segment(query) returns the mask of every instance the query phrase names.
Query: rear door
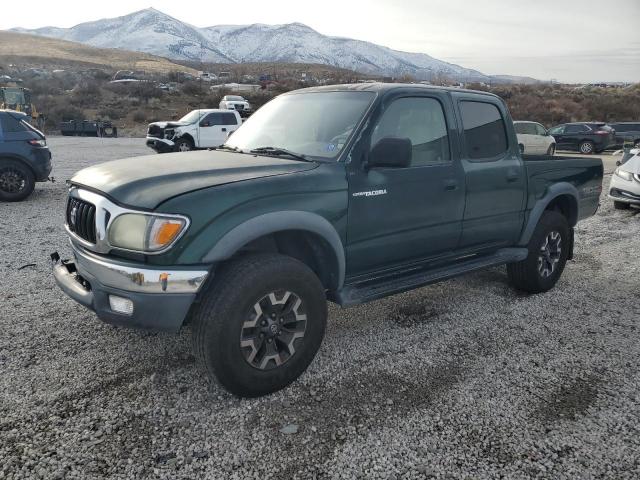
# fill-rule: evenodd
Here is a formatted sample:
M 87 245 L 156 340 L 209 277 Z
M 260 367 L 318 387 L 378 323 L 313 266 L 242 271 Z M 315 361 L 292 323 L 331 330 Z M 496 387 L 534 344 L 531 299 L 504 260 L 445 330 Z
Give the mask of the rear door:
M 586 137 L 588 137 L 591 132 L 591 129 L 585 125 L 581 124 L 570 124 L 566 126 L 563 135 L 564 140 L 566 147 L 572 150 L 577 150 L 582 140 Z
M 231 111 L 222 112 L 222 126 L 221 131 L 224 136 L 224 142 L 228 137 L 228 136 L 236 130 L 240 125 L 239 115 L 235 112 Z
M 207 148 L 216 147 L 224 143 L 227 137 L 226 132 L 227 128 L 223 124 L 223 112 L 211 112 L 203 117 L 199 125 L 199 148 Z M 225 131 L 223 133 L 223 127 Z
M 389 269 L 449 254 L 455 250 L 459 241 L 464 204 L 464 176 L 457 152 L 455 117 L 450 99 L 445 92 L 426 92 L 415 89 L 406 89 L 388 95 L 379 105 L 353 154 L 359 160 L 348 163 L 349 200 L 347 246 L 347 275 L 354 276 Z M 412 160 L 409 167 L 366 167 L 365 159 L 376 142 L 385 137 L 408 138 L 412 141 Z
M 460 122 L 462 153 L 462 164 L 464 168 L 466 180 L 466 197 L 461 239 L 459 249 L 475 251 L 513 245 L 523 226 L 526 174 L 520 155 L 512 122 L 504 104 L 497 97 L 476 95 L 454 92 Z

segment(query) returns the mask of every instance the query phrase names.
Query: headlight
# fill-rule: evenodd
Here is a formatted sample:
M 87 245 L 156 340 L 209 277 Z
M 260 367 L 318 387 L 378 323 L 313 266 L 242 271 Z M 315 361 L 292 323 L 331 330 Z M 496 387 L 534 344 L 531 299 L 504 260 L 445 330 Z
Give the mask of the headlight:
M 108 235 L 109 244 L 113 247 L 142 252 L 158 252 L 168 248 L 186 231 L 187 221 L 184 217 L 170 216 L 162 216 L 133 213 L 126 213 L 115 218 L 109 226 Z
M 615 171 L 614 174 L 627 181 L 631 181 L 633 177 L 632 173 L 622 170 L 621 170 L 619 166 Z

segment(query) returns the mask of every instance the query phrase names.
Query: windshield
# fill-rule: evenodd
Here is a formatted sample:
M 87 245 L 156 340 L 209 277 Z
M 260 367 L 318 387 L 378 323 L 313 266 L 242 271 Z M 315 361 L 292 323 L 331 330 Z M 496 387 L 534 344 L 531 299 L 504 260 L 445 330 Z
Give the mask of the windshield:
M 242 125 L 226 142 L 226 146 L 247 152 L 260 147 L 274 147 L 287 150 L 314 159 L 335 159 L 339 154 L 375 96 L 373 92 L 365 92 L 343 91 L 344 92 L 314 92 L 284 95 L 278 97 L 261 108 Z
M 240 96 L 227 96 L 226 99 L 228 101 L 244 101 L 244 98 Z
M 178 121 L 186 123 L 190 124 L 195 123 L 200 119 L 201 115 L 200 110 L 194 110 L 183 117 Z
M 9 105 L 22 105 L 26 103 L 24 96 L 23 91 L 19 89 L 5 89 L 4 92 L 5 103 Z

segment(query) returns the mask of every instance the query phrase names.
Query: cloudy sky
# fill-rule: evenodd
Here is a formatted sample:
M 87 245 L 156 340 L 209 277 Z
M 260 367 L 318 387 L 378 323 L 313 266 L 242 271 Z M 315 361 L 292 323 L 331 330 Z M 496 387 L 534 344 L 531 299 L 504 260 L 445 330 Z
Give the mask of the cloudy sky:
M 437 58 L 490 74 L 524 75 L 546 80 L 553 79 L 569 82 L 624 81 L 640 81 L 640 0 L 534 0 L 370 0 L 366 2 L 353 2 L 342 0 L 322 0 L 315 2 L 296 0 L 245 0 L 238 2 L 155 0 L 110 0 L 103 2 L 80 2 L 68 0 L 29 0 L 29 8 L 3 8 L 0 17 L 0 30 L 15 27 L 35 28 L 49 25 L 65 27 L 100 18 L 121 16 L 151 6 L 181 20 L 200 27 L 223 24 L 265 23 L 270 24 L 301 22 L 324 34 L 367 40 L 399 50 L 426 53 Z

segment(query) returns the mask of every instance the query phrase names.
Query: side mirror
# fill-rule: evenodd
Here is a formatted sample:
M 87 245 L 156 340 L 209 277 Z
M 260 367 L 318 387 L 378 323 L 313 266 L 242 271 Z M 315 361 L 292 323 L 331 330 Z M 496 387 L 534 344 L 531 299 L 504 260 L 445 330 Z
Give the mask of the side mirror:
M 372 149 L 369 155 L 368 164 L 368 168 L 377 167 L 405 168 L 410 166 L 412 158 L 412 141 L 408 138 L 388 137 L 384 137 L 377 142 Z
M 623 163 L 619 160 L 617 160 L 615 164 L 617 165 L 615 166 L 619 166 Z
M 200 125 L 200 127 L 209 127 L 210 125 L 210 123 L 208 122 L 201 122 Z

